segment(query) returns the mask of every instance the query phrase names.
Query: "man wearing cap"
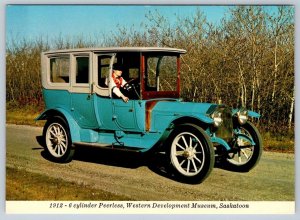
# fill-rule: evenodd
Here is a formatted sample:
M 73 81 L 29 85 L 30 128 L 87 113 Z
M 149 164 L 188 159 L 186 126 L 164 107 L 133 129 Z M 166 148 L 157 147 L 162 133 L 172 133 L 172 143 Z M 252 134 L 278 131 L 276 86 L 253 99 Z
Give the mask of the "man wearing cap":
M 111 85 L 112 91 L 117 97 L 122 98 L 123 101 L 127 103 L 129 99 L 129 98 L 122 94 L 122 91 L 121 93 L 120 88 L 124 86 L 127 82 L 123 79 L 122 74 L 122 70 L 120 66 L 118 65 L 114 65 L 112 75 L 112 80 L 110 81 Z

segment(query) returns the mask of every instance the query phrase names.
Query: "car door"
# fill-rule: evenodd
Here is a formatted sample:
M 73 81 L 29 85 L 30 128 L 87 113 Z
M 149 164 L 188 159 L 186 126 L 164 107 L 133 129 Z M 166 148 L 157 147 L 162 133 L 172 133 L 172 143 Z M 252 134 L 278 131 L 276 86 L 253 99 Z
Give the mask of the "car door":
M 139 126 L 137 122 L 136 115 L 137 106 L 139 101 L 137 100 L 130 100 L 126 103 L 121 99 L 112 97 L 112 93 L 109 87 L 108 79 L 111 78 L 113 64 L 117 61 L 117 54 L 113 53 L 108 53 L 106 54 L 94 54 L 94 60 L 95 64 L 94 65 L 97 75 L 97 85 L 95 86 L 96 98 L 95 107 L 95 111 L 97 115 L 99 123 L 99 128 L 104 130 L 125 131 L 138 131 L 143 130 L 143 126 Z
M 121 99 L 114 98 L 110 101 L 112 101 L 112 105 L 113 119 L 117 126 L 122 130 L 136 130 L 137 128 L 136 117 L 135 112 L 136 114 L 135 107 L 135 103 L 133 103 L 137 100 L 130 100 L 126 103 Z
M 91 53 L 85 53 L 80 53 L 72 54 L 71 59 L 71 83 L 72 87 L 71 94 L 71 111 L 75 119 L 79 125 L 83 128 L 98 128 L 99 124 L 95 113 L 94 102 L 94 98 L 95 98 L 92 94 L 92 64 Z
M 126 94 L 125 90 L 122 91 L 124 95 L 129 96 L 129 101 L 125 103 L 121 98 L 119 98 L 112 94 L 112 88 L 108 88 L 110 89 L 110 95 L 112 98 L 112 109 L 114 122 L 121 130 L 136 131 L 140 130 L 138 127 L 137 118 L 136 103 L 140 101 L 136 97 Z M 140 58 L 139 53 L 131 52 L 122 52 L 124 53 L 119 52 L 112 58 L 114 59 L 113 63 L 119 64 L 122 68 L 122 77 L 127 81 L 135 79 L 139 79 Z M 112 79 L 111 75 L 114 73 L 110 72 L 110 79 Z

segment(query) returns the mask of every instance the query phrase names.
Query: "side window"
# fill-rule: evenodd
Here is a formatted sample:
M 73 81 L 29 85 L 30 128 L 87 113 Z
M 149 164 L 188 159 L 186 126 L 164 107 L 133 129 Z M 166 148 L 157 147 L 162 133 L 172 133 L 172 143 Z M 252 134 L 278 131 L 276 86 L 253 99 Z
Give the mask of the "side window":
M 107 80 L 109 76 L 109 69 L 111 58 L 111 56 L 103 55 L 105 56 L 98 56 L 98 85 L 103 88 L 107 88 L 108 87 L 107 82 Z
M 53 57 L 55 58 L 50 58 L 50 81 L 53 83 L 69 83 L 70 75 L 70 61 L 69 57 Z
M 81 84 L 85 84 L 89 83 L 89 57 L 76 57 L 76 83 Z
M 177 87 L 177 57 L 175 56 L 165 56 L 161 59 L 159 69 L 160 69 L 159 78 L 159 91 L 176 91 Z
M 158 59 L 160 58 L 155 57 L 151 57 L 147 59 L 147 90 L 156 90 L 157 84 L 157 78 L 156 74 Z

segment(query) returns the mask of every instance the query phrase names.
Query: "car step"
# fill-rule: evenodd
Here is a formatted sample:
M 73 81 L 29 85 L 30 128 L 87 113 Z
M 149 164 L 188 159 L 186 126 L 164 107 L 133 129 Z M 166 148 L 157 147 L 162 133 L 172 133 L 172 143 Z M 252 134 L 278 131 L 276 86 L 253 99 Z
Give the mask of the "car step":
M 110 144 L 93 143 L 79 142 L 74 142 L 73 145 L 92 147 L 108 149 L 116 150 L 121 151 L 126 151 L 137 152 L 141 152 L 141 149 L 143 148 L 137 148 L 121 146 Z

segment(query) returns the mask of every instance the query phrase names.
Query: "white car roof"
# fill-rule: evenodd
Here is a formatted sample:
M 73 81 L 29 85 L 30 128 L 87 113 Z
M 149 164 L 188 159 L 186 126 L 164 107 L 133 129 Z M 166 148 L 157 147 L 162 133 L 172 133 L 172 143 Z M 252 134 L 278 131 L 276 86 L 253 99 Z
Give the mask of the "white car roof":
M 182 54 L 186 53 L 186 50 L 174 48 L 162 47 L 105 47 L 101 48 L 80 48 L 70 49 L 56 50 L 48 51 L 44 52 L 44 54 L 63 53 L 83 52 L 106 52 L 110 53 L 121 52 L 170 52 Z

